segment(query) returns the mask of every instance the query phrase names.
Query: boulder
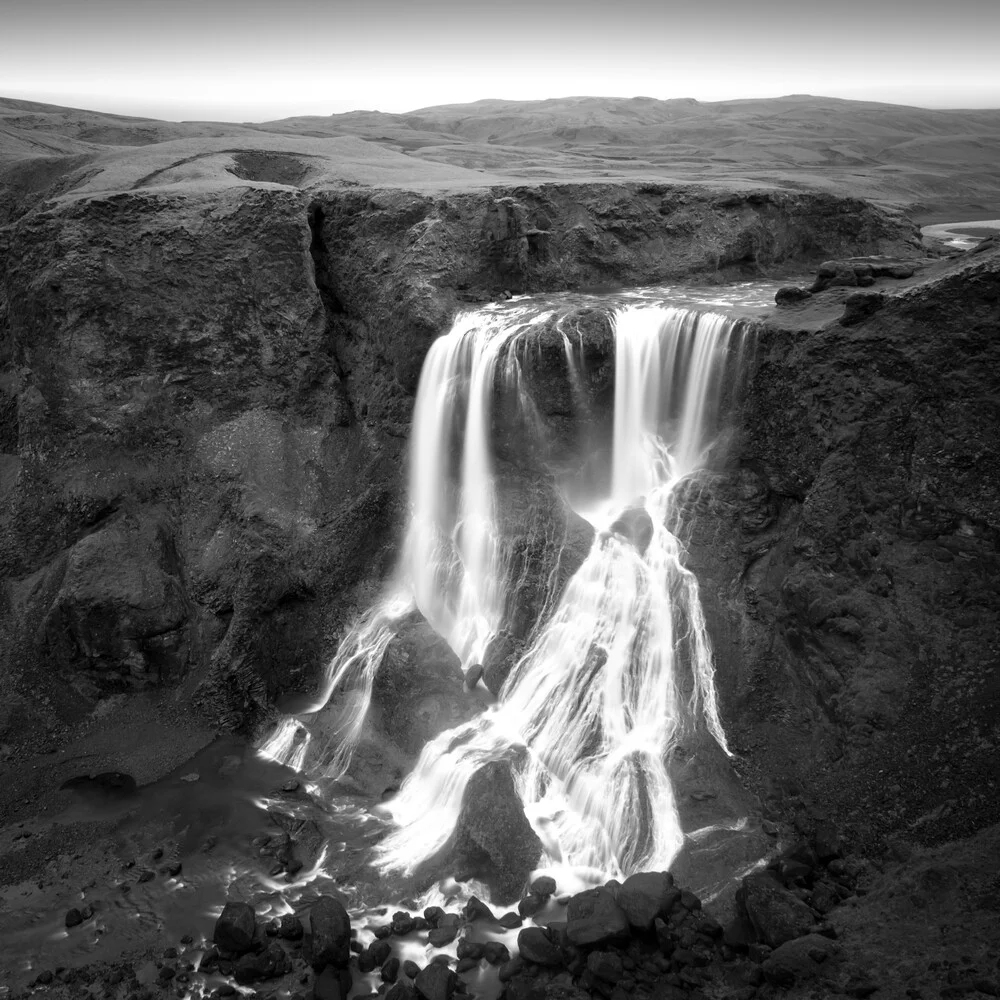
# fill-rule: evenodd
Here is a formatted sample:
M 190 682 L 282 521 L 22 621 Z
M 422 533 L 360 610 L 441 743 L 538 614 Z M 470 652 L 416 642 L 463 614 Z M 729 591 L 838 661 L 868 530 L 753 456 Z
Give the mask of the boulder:
M 256 916 L 252 906 L 244 902 L 227 902 L 216 923 L 212 941 L 222 949 L 239 954 L 248 951 L 252 946 L 256 925 Z
M 782 886 L 769 872 L 756 872 L 744 878 L 735 898 L 753 927 L 759 941 L 773 948 L 777 948 L 786 942 L 807 934 L 814 926 L 815 920 L 809 907 L 801 900 Z
M 455 991 L 458 981 L 457 976 L 446 965 L 439 963 L 431 963 L 417 975 L 414 985 L 418 994 L 425 1000 L 450 1000 Z
M 827 938 L 817 934 L 808 934 L 802 937 L 787 942 L 774 950 L 761 966 L 762 971 L 768 983 L 779 988 L 787 988 L 797 983 L 806 982 L 817 977 L 824 971 L 827 960 L 839 952 L 839 945 Z
M 609 530 L 625 538 L 640 554 L 644 554 L 652 538 L 654 528 L 649 513 L 642 507 L 637 506 L 626 508 L 611 525 Z
M 551 941 L 543 929 L 539 927 L 528 927 L 521 930 L 518 935 L 517 944 L 519 953 L 524 960 L 543 966 L 559 966 L 563 964 L 563 958 L 562 953 L 558 946 Z
M 187 669 L 189 650 L 187 627 L 189 609 L 174 541 L 165 523 L 153 518 L 136 522 L 126 518 L 83 537 L 71 548 L 61 586 L 41 628 L 49 655 L 63 669 L 85 672 L 98 687 L 137 687 L 178 679 Z
M 644 872 L 629 876 L 618 890 L 617 897 L 618 905 L 625 913 L 631 926 L 638 930 L 650 930 L 657 915 L 666 919 L 675 903 L 680 902 L 681 892 L 675 888 L 672 876 L 667 872 Z
M 477 875 L 489 884 L 496 902 L 510 902 L 518 898 L 530 873 L 539 863 L 543 845 L 527 820 L 515 788 L 510 765 L 502 761 L 494 761 L 481 768 L 468 783 L 463 798 L 454 838 L 453 858 L 460 869 Z
M 625 913 L 616 902 L 614 896 L 605 888 L 599 887 L 574 895 L 569 901 L 567 908 L 567 937 L 572 944 L 579 946 L 600 944 L 628 934 L 629 922 Z
M 339 968 L 347 967 L 350 957 L 351 925 L 349 915 L 341 902 L 332 896 L 324 895 L 318 898 L 311 908 L 309 916 L 312 939 L 311 965 L 318 973 L 329 965 Z
M 776 304 L 780 306 L 793 304 L 804 300 L 811 297 L 812 293 L 808 290 L 797 286 L 783 286 L 776 291 L 775 298 Z
M 464 722 L 476 708 L 464 692 L 465 680 L 459 659 L 447 643 L 418 612 L 413 612 L 398 623 L 395 637 L 389 643 L 372 687 L 372 701 L 378 712 L 384 732 L 400 750 L 411 755 L 419 754 L 425 744 L 444 730 Z

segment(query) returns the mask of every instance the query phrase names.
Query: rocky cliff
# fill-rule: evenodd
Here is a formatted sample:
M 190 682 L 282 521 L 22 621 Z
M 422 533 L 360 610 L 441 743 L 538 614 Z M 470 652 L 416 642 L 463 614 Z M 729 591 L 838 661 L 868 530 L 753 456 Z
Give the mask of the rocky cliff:
M 104 693 L 174 683 L 233 725 L 259 716 L 281 690 L 309 688 L 349 617 L 372 596 L 388 569 L 401 515 L 403 454 L 416 380 L 424 352 L 459 307 L 505 292 L 651 283 L 686 277 L 712 281 L 843 253 L 903 251 L 915 242 L 909 223 L 864 204 L 826 196 L 764 191 L 734 194 L 662 185 L 564 185 L 428 194 L 360 189 L 312 192 L 236 180 L 224 190 L 169 186 L 45 201 L 1 231 L 0 325 L 3 363 L 0 433 L 4 498 L 0 558 L 3 573 L 5 724 L 24 734 L 83 713 Z

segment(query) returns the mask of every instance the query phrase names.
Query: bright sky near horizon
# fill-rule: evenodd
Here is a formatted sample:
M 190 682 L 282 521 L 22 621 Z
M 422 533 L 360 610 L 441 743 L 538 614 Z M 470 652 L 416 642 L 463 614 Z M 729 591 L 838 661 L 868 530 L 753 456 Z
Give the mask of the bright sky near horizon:
M 643 0 L 510 0 L 504 3 L 469 0 L 354 0 L 282 0 L 4 0 L 0 24 L 0 96 L 157 118 L 259 121 L 301 114 L 328 114 L 358 109 L 400 112 L 433 105 L 496 98 L 523 100 L 572 95 L 690 97 L 706 101 L 803 93 L 933 107 L 1000 107 L 1000 0 L 844 0 L 832 5 L 799 0 L 699 0 L 675 11 Z

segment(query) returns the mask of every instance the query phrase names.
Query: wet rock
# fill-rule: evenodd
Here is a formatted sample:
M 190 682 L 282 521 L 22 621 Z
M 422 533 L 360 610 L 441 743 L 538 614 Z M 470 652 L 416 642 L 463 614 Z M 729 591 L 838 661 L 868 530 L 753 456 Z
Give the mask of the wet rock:
M 500 982 L 505 983 L 509 982 L 521 973 L 524 967 L 523 961 L 516 956 L 500 966 L 497 974 Z
M 319 974 L 316 978 L 312 992 L 313 1000 L 346 1000 L 350 987 L 344 988 L 344 982 L 339 970 L 328 964 Z
M 620 535 L 634 547 L 640 554 L 644 554 L 652 538 L 653 532 L 653 523 L 647 511 L 641 507 L 630 507 L 623 512 L 612 524 L 609 529 L 612 533 Z
M 83 922 L 83 918 L 81 912 L 76 908 L 72 908 L 65 913 L 65 925 L 68 929 L 76 926 Z
M 470 921 L 481 920 L 496 921 L 495 915 L 490 907 L 484 902 L 476 896 L 472 896 L 466 905 L 464 911 L 466 919 Z
M 301 921 L 295 914 L 286 914 L 280 917 L 278 924 L 278 934 L 282 939 L 290 941 L 298 941 L 302 939 L 304 933 L 304 929 Z
M 329 964 L 338 967 L 344 967 L 349 963 L 350 953 L 351 926 L 349 915 L 340 901 L 328 895 L 319 897 L 310 910 L 310 925 L 312 940 L 312 965 L 319 973 Z
M 458 926 L 442 926 L 429 931 L 428 936 L 429 943 L 436 948 L 442 948 L 454 941 L 458 934 Z
M 807 905 L 787 890 L 768 872 L 758 872 L 745 877 L 737 895 L 737 902 L 749 920 L 759 940 L 771 947 L 777 947 L 809 932 L 815 923 L 812 913 Z
M 401 963 L 397 957 L 389 957 L 382 965 L 380 971 L 381 980 L 386 983 L 395 983 L 399 975 Z
M 419 995 L 425 1000 L 451 1000 L 457 985 L 457 976 L 446 965 L 438 963 L 432 963 L 417 975 L 414 985 Z
M 681 900 L 681 892 L 675 888 L 673 877 L 667 872 L 646 872 L 632 875 L 627 878 L 617 893 L 617 903 L 624 912 L 631 926 L 636 929 L 645 931 L 651 928 L 656 917 L 667 917 L 675 903 Z
M 213 941 L 219 948 L 239 954 L 248 951 L 252 947 L 256 924 L 255 912 L 250 904 L 243 902 L 227 902 L 216 923 L 213 934 Z
M 386 1000 L 417 1000 L 419 995 L 413 986 L 405 983 L 397 982 L 392 987 L 386 994 Z
M 418 754 L 426 743 L 443 731 L 465 720 L 476 707 L 464 692 L 465 680 L 459 659 L 447 643 L 417 611 L 400 621 L 384 655 L 372 689 L 372 702 L 379 711 L 380 725 L 393 743 L 406 754 Z
M 628 918 L 607 889 L 603 888 L 596 888 L 574 895 L 569 901 L 567 908 L 567 936 L 570 942 L 578 946 L 600 944 L 628 933 L 629 927 Z
M 797 303 L 811 297 L 812 293 L 808 290 L 797 286 L 782 286 L 775 294 L 775 303 L 780 306 Z
M 548 876 L 540 876 L 533 881 L 530 886 L 531 892 L 544 899 L 555 894 L 557 887 L 555 880 Z
M 404 974 L 411 979 L 415 979 L 421 970 L 418 964 L 411 960 L 407 960 L 402 963 L 402 970 Z
M 483 683 L 494 696 L 498 696 L 521 650 L 520 645 L 510 631 L 504 630 L 493 637 L 487 646 L 483 659 Z
M 459 940 L 456 951 L 457 956 L 459 960 L 469 958 L 477 961 L 483 957 L 484 949 L 484 943 L 464 937 Z
M 518 951 L 522 958 L 526 961 L 545 966 L 558 966 L 564 963 L 561 951 L 557 945 L 553 943 L 543 929 L 539 927 L 528 927 L 520 931 L 517 940 Z
M 523 922 L 521 916 L 515 912 L 511 911 L 501 915 L 498 919 L 499 924 L 506 929 L 515 929 L 521 926 Z
M 381 967 L 390 957 L 392 953 L 392 947 L 386 940 L 377 940 L 368 947 L 376 966 Z
M 518 913 L 523 917 L 529 917 L 534 915 L 544 904 L 543 898 L 533 893 L 529 893 L 518 902 Z
M 473 664 L 465 674 L 465 682 L 468 689 L 475 688 L 483 676 L 483 668 L 482 664 Z
M 485 765 L 472 777 L 464 793 L 455 835 L 453 855 L 459 862 L 458 867 L 476 874 L 489 884 L 496 900 L 500 902 L 512 901 L 518 897 L 531 870 L 537 866 L 542 852 L 541 842 L 527 820 L 515 788 L 509 763 L 495 760 Z
M 505 963 L 510 960 L 510 954 L 508 948 L 503 943 L 495 941 L 490 941 L 485 944 L 483 950 L 483 956 L 490 965 L 497 965 Z

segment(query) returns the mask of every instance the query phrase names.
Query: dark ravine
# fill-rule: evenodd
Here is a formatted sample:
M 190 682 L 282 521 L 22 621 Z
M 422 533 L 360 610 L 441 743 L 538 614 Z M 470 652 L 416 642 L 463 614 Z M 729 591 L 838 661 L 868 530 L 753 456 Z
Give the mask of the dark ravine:
M 0 741 L 12 777 L 0 803 L 4 823 L 27 816 L 36 790 L 29 763 L 68 740 L 109 698 L 142 696 L 181 715 L 193 706 L 212 726 L 252 733 L 287 691 L 308 692 L 352 616 L 371 601 L 392 565 L 402 517 L 405 446 L 417 376 L 427 347 L 458 309 L 502 294 L 803 273 L 829 259 L 876 254 L 918 259 L 919 245 L 909 222 L 864 203 L 811 194 L 707 192 L 691 186 L 585 184 L 438 194 L 353 189 L 302 193 L 271 187 L 238 187 L 210 195 L 146 192 L 44 203 L 0 232 L 0 572 Z M 956 837 L 985 836 L 997 821 L 1000 456 L 998 449 L 1000 250 L 985 243 L 978 252 L 919 264 L 913 277 L 831 287 L 776 310 L 761 326 L 730 462 L 692 504 L 690 559 L 702 583 L 716 652 L 724 722 L 737 750 L 736 771 L 775 830 L 814 836 L 828 817 L 842 826 L 851 851 L 903 860 Z M 608 348 L 597 322 L 594 351 Z

